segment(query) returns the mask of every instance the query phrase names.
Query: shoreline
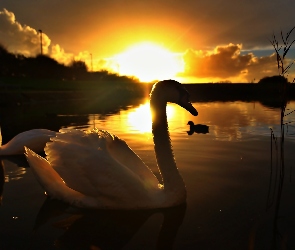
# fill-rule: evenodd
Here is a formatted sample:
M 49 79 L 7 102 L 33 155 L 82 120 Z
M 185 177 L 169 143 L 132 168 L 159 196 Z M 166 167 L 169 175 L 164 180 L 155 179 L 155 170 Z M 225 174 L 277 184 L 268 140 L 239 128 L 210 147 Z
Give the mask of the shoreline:
M 76 101 L 93 101 L 97 99 L 101 102 L 114 102 L 119 103 L 120 101 L 124 102 L 133 98 L 143 98 L 148 96 L 152 85 L 148 85 L 144 88 L 132 89 L 124 86 L 117 87 L 107 86 L 90 89 L 46 90 L 14 88 L 0 88 L 0 106 L 15 106 L 35 104 L 47 102 Z M 274 87 L 267 87 L 257 84 L 226 84 L 220 83 L 216 84 L 212 83 L 206 84 L 183 84 L 190 94 L 192 102 L 213 101 L 267 101 L 280 102 L 280 96 L 279 89 Z M 288 93 L 288 100 L 295 100 L 295 84 L 291 84 Z

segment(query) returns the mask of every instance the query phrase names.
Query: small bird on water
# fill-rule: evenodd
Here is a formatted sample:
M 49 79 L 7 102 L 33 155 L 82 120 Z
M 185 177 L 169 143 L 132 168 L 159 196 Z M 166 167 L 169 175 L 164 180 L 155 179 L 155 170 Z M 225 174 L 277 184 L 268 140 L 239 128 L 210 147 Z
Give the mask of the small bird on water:
M 204 134 L 209 133 L 209 126 L 201 124 L 194 124 L 194 122 L 192 121 L 190 121 L 186 124 L 189 125 L 190 125 L 190 129 L 191 130 L 187 131 L 188 135 L 192 135 L 194 133 L 200 133 Z

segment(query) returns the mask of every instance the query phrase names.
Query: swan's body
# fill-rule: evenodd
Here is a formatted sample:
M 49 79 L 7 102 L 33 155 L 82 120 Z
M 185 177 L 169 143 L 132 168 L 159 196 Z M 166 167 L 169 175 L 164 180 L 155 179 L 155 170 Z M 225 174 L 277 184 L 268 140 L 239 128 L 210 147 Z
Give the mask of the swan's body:
M 157 161 L 163 180 L 162 186 L 153 173 L 129 147 L 124 141 L 106 131 L 97 130 L 89 131 L 82 131 L 70 129 L 63 129 L 46 145 L 45 150 L 47 160 L 39 156 L 28 148 L 26 154 L 29 163 L 38 180 L 50 197 L 65 201 L 74 206 L 81 207 L 109 209 L 138 209 L 168 207 L 183 203 L 186 199 L 186 189 L 182 178 L 176 166 L 171 146 L 167 123 L 166 108 L 167 102 L 176 102 L 194 115 L 198 114 L 189 101 L 189 97 L 187 92 L 180 83 L 172 80 L 167 80 L 155 83 L 151 95 L 151 109 L 153 113 L 153 123 L 152 127 L 154 136 L 155 150 Z
M 36 152 L 40 152 L 44 151 L 44 148 L 47 142 L 50 141 L 50 138 L 55 136 L 56 132 L 45 129 L 33 129 L 21 133 L 17 135 L 4 145 L 2 145 L 2 140 L 1 129 L 0 132 L 0 156 L 3 155 L 19 155 L 24 153 L 25 152 L 24 147 L 25 146 L 31 149 Z

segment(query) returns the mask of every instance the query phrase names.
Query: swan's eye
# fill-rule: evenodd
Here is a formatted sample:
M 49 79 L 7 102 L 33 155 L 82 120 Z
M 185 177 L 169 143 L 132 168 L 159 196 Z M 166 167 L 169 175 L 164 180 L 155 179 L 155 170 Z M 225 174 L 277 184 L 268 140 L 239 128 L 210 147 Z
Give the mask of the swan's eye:
M 179 102 L 182 103 L 190 103 L 190 101 L 189 94 L 186 92 L 182 92 L 180 93 Z

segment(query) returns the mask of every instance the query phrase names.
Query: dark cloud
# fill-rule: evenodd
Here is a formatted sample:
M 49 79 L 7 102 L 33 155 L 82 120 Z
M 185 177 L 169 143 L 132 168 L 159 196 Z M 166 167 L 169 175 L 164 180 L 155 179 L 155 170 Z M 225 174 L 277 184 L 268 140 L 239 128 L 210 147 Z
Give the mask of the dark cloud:
M 274 75 L 278 73 L 276 65 L 276 58 L 274 54 L 257 58 L 253 53 L 241 54 L 242 45 L 238 44 L 231 44 L 223 46 L 218 46 L 212 51 L 195 51 L 191 49 L 187 50 L 183 56 L 183 58 L 185 65 L 185 69 L 181 76 L 184 77 L 210 78 L 223 79 L 239 78 L 245 81 L 252 81 L 255 79 L 259 80 L 261 77 Z
M 258 81 L 262 78 L 267 76 L 271 76 L 279 74 L 276 62 L 276 54 L 274 53 L 268 56 L 256 57 L 255 56 L 252 60 L 250 65 L 248 65 L 246 78 L 249 82 L 254 80 Z
M 188 50 L 184 55 L 185 67 L 185 74 L 190 75 L 194 75 L 198 76 L 202 78 L 211 77 L 215 77 L 226 78 L 239 75 L 245 70 L 246 66 L 250 63 L 252 56 L 251 54 L 244 55 L 240 55 L 241 46 L 239 45 L 230 44 L 226 46 L 219 46 L 211 53 L 202 51 L 196 52 L 192 50 Z

